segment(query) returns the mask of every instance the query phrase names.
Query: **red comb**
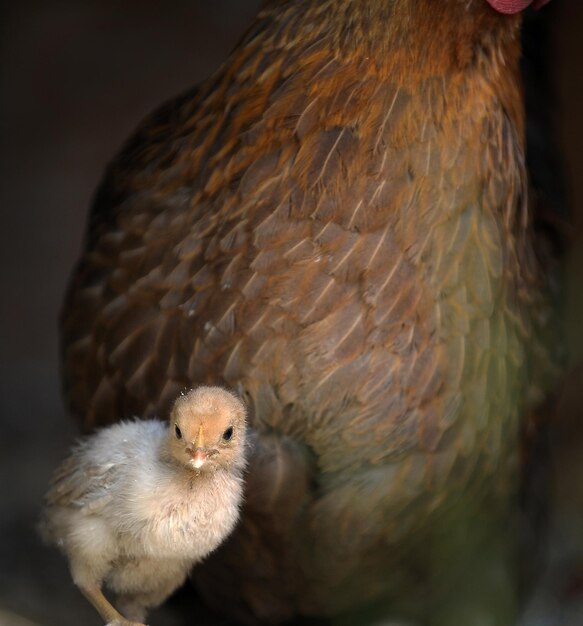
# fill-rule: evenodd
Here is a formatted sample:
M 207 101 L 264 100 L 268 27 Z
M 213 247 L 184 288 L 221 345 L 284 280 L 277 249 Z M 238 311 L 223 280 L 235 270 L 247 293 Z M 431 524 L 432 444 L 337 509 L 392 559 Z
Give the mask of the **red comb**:
M 530 5 L 537 9 L 545 5 L 549 0 L 487 0 L 490 5 L 498 12 L 506 14 L 513 14 L 522 11 Z

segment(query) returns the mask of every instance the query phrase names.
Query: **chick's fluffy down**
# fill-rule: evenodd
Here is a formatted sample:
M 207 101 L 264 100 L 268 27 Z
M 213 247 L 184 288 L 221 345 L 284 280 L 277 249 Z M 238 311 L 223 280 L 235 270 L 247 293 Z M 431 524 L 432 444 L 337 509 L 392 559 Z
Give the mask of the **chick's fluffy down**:
M 219 469 L 205 479 L 193 479 L 192 475 L 179 473 L 172 464 L 161 459 L 163 446 L 167 436 L 167 425 L 157 421 L 123 422 L 105 429 L 81 443 L 57 471 L 47 497 L 48 503 L 44 524 L 45 537 L 63 548 L 69 557 L 74 578 L 81 585 L 94 584 L 107 576 L 108 586 L 119 592 L 134 590 L 146 591 L 151 586 L 147 578 L 155 577 L 157 587 L 162 583 L 165 571 L 176 586 L 184 579 L 189 568 L 216 548 L 236 525 L 242 495 L 242 479 L 240 473 Z

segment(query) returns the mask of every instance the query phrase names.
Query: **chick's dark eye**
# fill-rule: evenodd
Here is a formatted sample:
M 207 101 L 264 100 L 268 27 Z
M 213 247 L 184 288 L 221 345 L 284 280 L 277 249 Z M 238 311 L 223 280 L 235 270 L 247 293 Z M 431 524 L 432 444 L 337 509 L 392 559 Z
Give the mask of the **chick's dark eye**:
M 180 429 L 176 424 L 175 426 L 175 434 L 177 439 L 181 439 L 182 438 L 182 434 Z
M 231 439 L 233 435 L 233 427 L 229 427 L 224 432 L 222 438 L 226 441 L 232 440 Z

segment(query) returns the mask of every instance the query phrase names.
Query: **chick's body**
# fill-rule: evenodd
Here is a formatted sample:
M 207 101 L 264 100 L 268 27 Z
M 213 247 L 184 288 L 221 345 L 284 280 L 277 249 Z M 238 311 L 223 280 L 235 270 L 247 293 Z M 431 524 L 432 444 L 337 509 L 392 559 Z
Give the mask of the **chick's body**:
M 552 318 L 545 270 L 535 251 L 524 163 L 524 121 L 519 78 L 520 18 L 497 14 L 484 0 L 292 0 L 268 2 L 223 68 L 196 89 L 164 107 L 144 123 L 109 169 L 94 205 L 85 252 L 72 281 L 63 319 L 65 387 L 72 411 L 89 427 L 130 412 L 151 413 L 182 385 L 219 379 L 247 396 L 256 443 L 250 460 L 248 493 L 240 527 L 197 575 L 200 588 L 212 602 L 244 619 L 278 622 L 295 614 L 331 615 L 381 600 L 427 617 L 447 580 L 485 528 L 497 525 L 510 533 L 520 477 L 520 436 L 523 417 L 553 383 L 554 365 L 548 338 Z M 480 575 L 509 590 L 511 581 L 487 573 L 490 548 L 466 570 L 465 581 Z M 458 616 L 444 623 L 470 623 Z M 511 565 L 496 566 L 511 577 Z
M 217 548 L 233 529 L 238 519 L 242 496 L 244 457 L 244 429 L 239 425 L 238 431 L 220 445 L 237 447 L 237 455 L 224 465 L 219 454 L 210 455 L 197 470 L 188 451 L 173 455 L 171 448 L 177 425 L 151 420 L 120 423 L 107 428 L 84 440 L 56 473 L 49 493 L 44 526 L 46 537 L 62 548 L 69 558 L 74 581 L 86 592 L 104 583 L 120 596 L 122 611 L 134 619 L 142 620 L 148 607 L 157 606 L 183 582 L 190 568 Z M 223 430 L 233 427 L 233 420 L 239 421 L 244 412 L 237 400 L 239 415 L 226 414 Z M 211 388 L 202 388 L 185 397 L 187 401 L 196 402 Z M 181 424 L 181 440 L 190 429 Z M 215 388 L 211 393 L 220 396 L 228 393 Z

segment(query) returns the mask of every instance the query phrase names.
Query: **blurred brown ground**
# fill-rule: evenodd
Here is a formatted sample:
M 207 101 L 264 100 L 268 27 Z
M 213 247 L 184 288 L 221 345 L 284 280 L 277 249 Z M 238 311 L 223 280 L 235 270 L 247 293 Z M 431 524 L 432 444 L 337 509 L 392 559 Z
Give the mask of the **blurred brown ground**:
M 49 476 L 76 434 L 64 411 L 60 396 L 57 347 L 57 316 L 69 272 L 79 253 L 88 206 L 105 164 L 142 117 L 163 101 L 207 76 L 224 58 L 254 14 L 260 0 L 179 0 L 130 0 L 123 2 L 57 0 L 49 2 L 27 0 L 4 6 L 0 20 L 0 281 L 2 296 L 0 314 L 0 626 L 17 626 L 16 617 L 7 617 L 6 610 L 47 626 L 98 625 L 98 616 L 70 583 L 65 561 L 54 551 L 42 547 L 33 528 Z M 553 553 L 560 567 L 577 568 L 583 553 L 583 153 L 583 2 L 557 0 L 545 9 L 551 21 L 557 100 L 553 115 L 565 163 L 566 175 L 574 216 L 574 246 L 568 265 L 569 292 L 565 319 L 572 362 L 555 418 L 555 502 L 556 520 Z M 174 605 L 151 616 L 153 623 L 168 626 L 181 623 Z M 534 610 L 529 624 L 553 624 Z M 201 612 L 199 623 L 219 623 Z M 540 613 L 545 614 L 543 588 Z

